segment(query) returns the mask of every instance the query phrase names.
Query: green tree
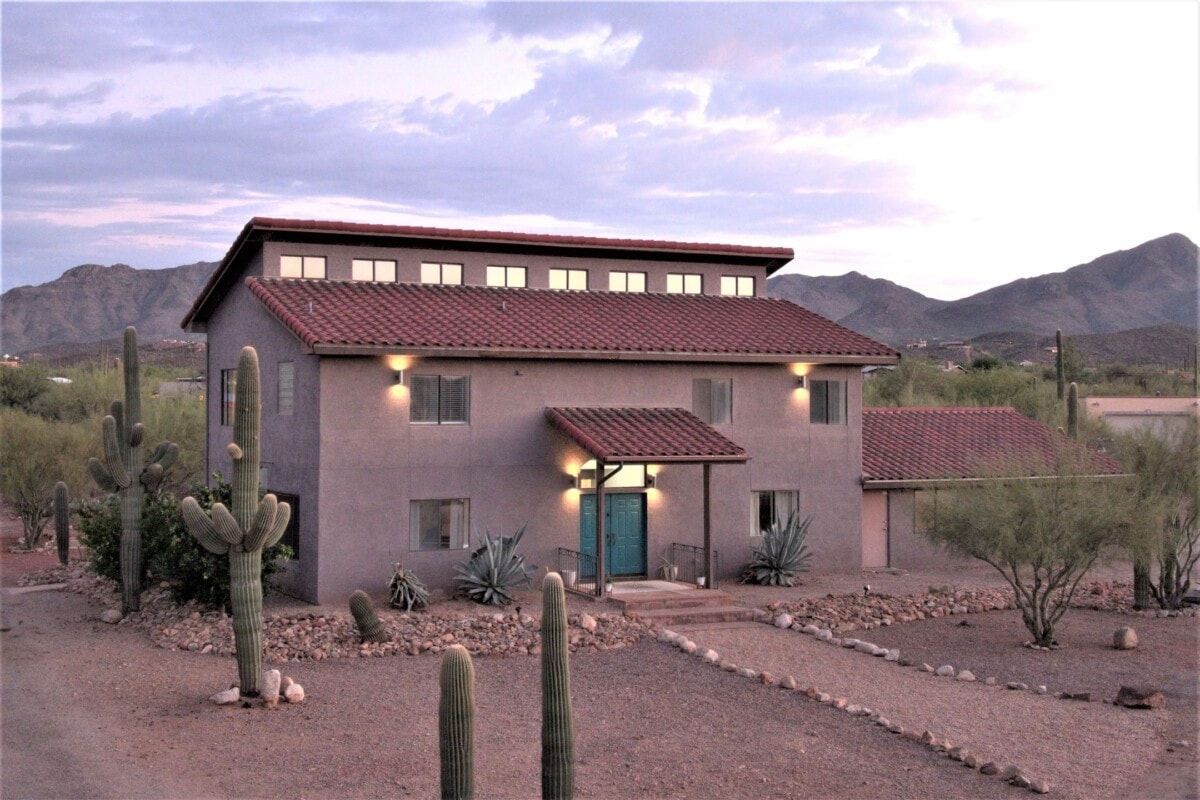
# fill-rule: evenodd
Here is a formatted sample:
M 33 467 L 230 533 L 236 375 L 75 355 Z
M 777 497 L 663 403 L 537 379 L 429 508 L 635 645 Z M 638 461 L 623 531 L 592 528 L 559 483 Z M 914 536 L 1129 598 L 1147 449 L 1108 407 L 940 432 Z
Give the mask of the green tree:
M 49 392 L 53 384 L 47 380 L 47 373 L 40 367 L 29 365 L 23 365 L 19 367 L 0 369 L 0 406 L 17 409 L 30 413 L 35 413 L 35 406 L 40 397 Z
M 1116 443 L 1124 467 L 1136 475 L 1136 484 L 1144 525 L 1141 535 L 1130 546 L 1131 555 L 1147 572 L 1150 591 L 1162 609 L 1178 609 L 1190 588 L 1192 571 L 1200 559 L 1200 425 L 1193 417 L 1182 431 L 1156 433 L 1146 429 L 1122 438 Z M 1149 575 L 1149 564 L 1157 565 L 1157 576 Z
M 21 518 L 23 533 L 21 545 L 32 550 L 40 543 L 46 523 L 51 518 L 54 486 L 60 480 L 67 483 L 71 492 L 77 495 L 84 484 L 84 465 L 88 447 L 84 432 L 77 426 L 58 425 L 14 408 L 0 408 L 0 440 L 4 441 L 0 453 L 0 492 Z
M 999 477 L 971 488 L 939 492 L 922 523 L 926 535 L 952 552 L 981 560 L 998 571 L 1014 591 L 1015 603 L 1036 645 L 1054 645 L 1054 627 L 1067 610 L 1081 579 L 1099 559 L 1130 539 L 1134 525 L 1133 493 L 1125 480 L 1086 476 L 1085 460 L 1064 449 L 1051 476 L 1018 478 Z M 1016 464 L 999 475 L 1031 474 Z

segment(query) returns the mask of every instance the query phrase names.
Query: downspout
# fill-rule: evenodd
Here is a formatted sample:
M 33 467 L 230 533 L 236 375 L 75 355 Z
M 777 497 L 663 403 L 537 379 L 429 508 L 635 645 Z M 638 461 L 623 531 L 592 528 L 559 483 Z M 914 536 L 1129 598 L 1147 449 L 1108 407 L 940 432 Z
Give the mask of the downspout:
M 605 569 L 606 554 L 605 549 L 605 541 L 606 527 L 605 523 L 604 484 L 623 469 L 624 464 L 618 464 L 616 469 L 610 473 L 606 471 L 606 463 L 597 458 L 596 479 L 596 556 L 597 560 L 595 597 L 604 597 L 607 581 L 607 575 Z

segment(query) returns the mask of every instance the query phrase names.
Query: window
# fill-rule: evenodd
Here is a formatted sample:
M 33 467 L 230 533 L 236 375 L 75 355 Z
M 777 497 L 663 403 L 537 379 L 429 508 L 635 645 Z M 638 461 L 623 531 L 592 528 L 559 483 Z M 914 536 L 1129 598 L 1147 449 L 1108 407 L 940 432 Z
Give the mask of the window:
M 549 288 L 554 289 L 578 291 L 585 291 L 588 287 L 587 270 L 573 269 L 550 268 L 549 273 Z
M 469 422 L 469 376 L 446 376 L 414 375 L 411 379 L 410 421 L 414 423 L 435 424 L 465 424 Z
M 222 400 L 221 413 L 221 425 L 232 425 L 234 420 L 235 408 L 237 373 L 236 369 L 221 370 L 221 396 Z
M 817 424 L 841 425 L 846 424 L 846 381 L 813 380 L 811 384 L 810 397 L 810 423 Z
M 277 413 L 281 415 L 292 415 L 294 410 L 294 362 L 279 362 L 277 372 Z
M 468 545 L 468 511 L 469 501 L 465 499 L 446 499 L 442 500 L 415 500 L 410 503 L 410 550 L 434 550 L 461 549 Z
M 389 260 L 352 259 L 352 280 L 357 281 L 386 282 L 396 282 L 396 261 Z
M 699 274 L 681 273 L 668 273 L 667 278 L 667 292 L 674 294 L 700 294 L 702 291 L 702 276 Z
M 647 274 L 642 272 L 609 271 L 609 290 L 615 292 L 645 292 Z
M 462 264 L 448 263 L 439 263 L 423 262 L 421 266 L 421 282 L 427 284 L 437 284 L 462 285 Z
M 732 414 L 732 381 L 728 379 L 719 380 L 713 379 L 693 379 L 693 413 L 706 423 L 713 424 L 727 424 L 731 422 Z
M 608 464 L 605 471 L 611 477 L 603 483 L 606 489 L 634 488 L 638 489 L 647 487 L 647 470 L 645 464 L 626 464 L 617 471 L 617 465 Z M 595 459 L 591 459 L 580 466 L 578 481 L 578 488 L 585 491 L 591 491 L 596 489 L 596 479 L 597 463 Z
M 752 505 L 753 515 L 751 536 L 760 536 L 774 525 L 786 523 L 790 515 L 796 512 L 799 507 L 799 492 L 794 490 L 752 491 Z
M 322 279 L 326 278 L 326 259 L 322 256 L 297 256 L 283 255 L 280 261 L 280 276 L 286 278 L 301 278 Z
M 522 288 L 526 287 L 526 268 L 518 266 L 487 266 L 487 286 Z
M 728 296 L 754 296 L 755 292 L 754 287 L 754 277 L 750 276 L 730 276 L 726 275 L 721 277 L 721 294 Z
M 286 502 L 290 505 L 291 513 L 288 525 L 279 543 L 289 546 L 292 552 L 292 559 L 297 561 L 300 557 L 299 521 L 299 497 L 294 494 L 279 492 L 273 492 L 280 503 Z

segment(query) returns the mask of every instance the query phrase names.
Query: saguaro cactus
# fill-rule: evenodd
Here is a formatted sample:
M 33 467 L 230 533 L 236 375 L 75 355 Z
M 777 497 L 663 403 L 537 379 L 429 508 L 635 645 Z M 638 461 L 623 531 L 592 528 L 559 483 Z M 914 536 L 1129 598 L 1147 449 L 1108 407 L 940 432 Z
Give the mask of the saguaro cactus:
M 559 574 L 551 572 L 547 574 L 543 582 L 543 611 L 541 625 L 542 655 L 542 798 L 559 800 L 572 798 L 574 789 L 573 772 L 574 763 L 573 729 L 568 659 L 567 621 L 563 583 Z
M 389 636 L 374 610 L 374 606 L 369 596 L 361 590 L 355 590 L 352 594 L 349 601 L 350 610 L 363 641 L 382 643 L 389 641 Z
M 53 502 L 57 551 L 60 564 L 68 564 L 69 554 L 69 513 L 68 490 L 67 486 L 64 482 L 60 481 L 55 484 Z
M 88 460 L 88 468 L 93 478 L 103 490 L 119 494 L 122 529 L 120 541 L 120 560 L 123 612 L 139 611 L 140 603 L 142 562 L 141 525 L 144 492 L 156 490 L 166 469 L 174 462 L 178 454 L 178 445 L 164 441 L 157 445 L 146 464 L 143 441 L 144 427 L 141 421 L 140 386 L 136 331 L 132 326 L 126 328 L 124 334 L 124 402 L 114 401 L 102 424 L 103 461 L 94 457 Z
M 1065 391 L 1065 358 L 1062 330 L 1060 329 L 1056 331 L 1056 367 L 1057 389 L 1057 397 L 1060 401 L 1064 399 Z
M 1067 408 L 1067 430 L 1068 436 L 1072 439 L 1077 439 L 1079 434 L 1078 386 L 1075 382 L 1071 382 L 1068 387 Z
M 290 520 L 291 510 L 287 503 L 280 503 L 272 493 L 259 500 L 260 436 L 261 409 L 258 358 L 253 347 L 244 347 L 239 358 L 235 400 L 234 440 L 226 449 L 233 461 L 232 513 L 221 503 L 214 503 L 210 517 L 191 496 L 182 501 L 181 510 L 188 529 L 204 548 L 216 554 L 228 554 L 230 562 L 230 585 L 240 692 L 245 697 L 258 697 L 263 653 L 262 624 L 262 552 L 280 541 Z
M 440 775 L 441 797 L 445 800 L 467 800 L 473 796 L 474 673 L 470 655 L 464 647 L 456 644 L 447 649 L 443 658 L 440 674 L 439 730 Z

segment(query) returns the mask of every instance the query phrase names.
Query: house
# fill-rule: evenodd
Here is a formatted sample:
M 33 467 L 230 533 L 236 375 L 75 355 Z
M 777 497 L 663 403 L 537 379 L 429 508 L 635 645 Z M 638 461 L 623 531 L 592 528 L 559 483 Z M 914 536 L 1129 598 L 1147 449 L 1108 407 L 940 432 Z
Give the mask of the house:
M 1115 432 L 1128 433 L 1144 428 L 1149 428 L 1159 434 L 1184 430 L 1189 419 L 1200 417 L 1200 399 L 1193 397 L 1168 397 L 1158 396 L 1112 397 L 1089 396 L 1080 398 L 1080 406 L 1087 415 L 1104 420 Z
M 286 536 L 298 554 L 283 576 L 284 589 L 311 602 L 340 601 L 356 588 L 379 592 L 400 561 L 433 588 L 450 588 L 479 531 L 508 534 L 527 525 L 522 551 L 532 564 L 558 569 L 598 558 L 605 574 L 618 578 L 652 575 L 671 552 L 704 552 L 705 575 L 732 577 L 749 558 L 761 528 L 797 509 L 816 515 L 808 536 L 816 570 L 854 571 L 861 567 L 861 368 L 898 362 L 897 351 L 788 302 L 766 297 L 766 278 L 793 258 L 791 249 L 256 218 L 244 227 L 186 315 L 182 327 L 207 334 L 207 470 L 229 473 L 228 444 L 239 349 L 250 344 L 259 352 L 264 403 L 262 429 L 263 485 L 293 505 L 293 526 Z
M 939 408 L 868 408 L 863 410 L 862 561 L 863 569 L 904 568 L 953 564 L 955 559 L 932 546 L 920 533 L 920 505 L 935 501 L 937 490 L 962 487 L 1001 476 L 1024 477 L 1052 474 L 1060 453 L 1071 452 L 1081 459 L 1087 473 L 1099 476 L 1121 475 L 1120 465 L 1110 457 L 1073 442 L 1064 435 L 1007 407 L 943 407 Z

